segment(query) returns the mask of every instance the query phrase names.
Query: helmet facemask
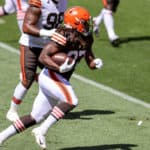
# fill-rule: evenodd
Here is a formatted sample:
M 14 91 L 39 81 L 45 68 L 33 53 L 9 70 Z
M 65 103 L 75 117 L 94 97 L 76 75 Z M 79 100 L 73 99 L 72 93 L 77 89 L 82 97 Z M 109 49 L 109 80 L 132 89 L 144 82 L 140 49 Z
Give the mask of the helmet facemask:
M 80 25 L 82 26 L 81 30 L 78 31 L 80 32 L 85 36 L 87 36 L 91 33 L 92 29 L 92 21 L 90 16 L 90 19 L 85 21 L 86 20 L 80 20 Z M 78 29 L 77 28 L 77 30 L 78 30 Z

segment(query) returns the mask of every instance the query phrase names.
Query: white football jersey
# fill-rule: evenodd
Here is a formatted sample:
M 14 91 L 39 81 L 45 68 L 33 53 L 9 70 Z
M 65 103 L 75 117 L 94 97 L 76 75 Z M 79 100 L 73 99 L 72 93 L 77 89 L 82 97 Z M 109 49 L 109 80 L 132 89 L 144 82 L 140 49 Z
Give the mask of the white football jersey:
M 38 28 L 40 29 L 44 28 L 46 29 L 50 29 L 57 28 L 61 23 L 62 25 L 64 13 L 67 8 L 67 4 L 68 0 L 60 0 L 57 5 L 54 1 L 55 0 L 40 0 L 41 14 L 40 18 L 37 24 Z M 43 48 L 43 46 L 49 42 L 49 40 L 48 38 L 38 37 L 23 33 L 20 39 L 20 44 L 31 47 L 36 47 Z M 37 0 L 32 0 L 32 2 L 35 1 L 37 2 Z

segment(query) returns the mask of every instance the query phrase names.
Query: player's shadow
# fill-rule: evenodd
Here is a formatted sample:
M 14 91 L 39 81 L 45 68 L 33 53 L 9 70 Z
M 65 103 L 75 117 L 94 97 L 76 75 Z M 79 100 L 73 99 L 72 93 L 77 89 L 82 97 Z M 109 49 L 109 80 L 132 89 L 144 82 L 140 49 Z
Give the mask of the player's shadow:
M 79 147 L 65 148 L 59 150 L 114 150 L 118 149 L 123 150 L 132 150 L 132 147 L 136 147 L 139 145 L 131 144 L 113 144 L 109 145 L 105 145 L 93 146 L 82 147 Z
M 86 120 L 91 119 L 93 119 L 91 117 L 87 117 L 85 116 L 98 115 L 109 115 L 115 113 L 114 111 L 106 110 L 82 110 L 84 111 L 74 112 L 70 112 L 66 115 L 64 119 L 88 119 Z
M 137 37 L 122 37 L 121 39 L 121 36 L 118 42 L 117 40 L 116 47 L 118 47 L 122 44 L 132 42 L 139 41 L 137 42 L 142 41 L 147 41 L 148 40 L 149 41 L 150 40 L 150 36 L 141 36 Z

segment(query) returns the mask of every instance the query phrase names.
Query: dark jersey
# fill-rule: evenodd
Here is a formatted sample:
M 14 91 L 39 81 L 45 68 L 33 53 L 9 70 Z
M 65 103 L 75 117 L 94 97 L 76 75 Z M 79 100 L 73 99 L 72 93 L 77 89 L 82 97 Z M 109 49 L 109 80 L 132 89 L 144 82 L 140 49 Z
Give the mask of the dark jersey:
M 57 43 L 61 52 L 65 52 L 68 56 L 70 56 L 76 60 L 74 61 L 76 61 L 73 69 L 68 72 L 62 74 L 65 78 L 69 79 L 73 72 L 77 63 L 82 59 L 80 58 L 87 57 L 91 54 L 91 51 L 93 42 L 93 38 L 92 34 L 90 34 L 87 36 L 85 36 L 75 30 L 63 27 L 61 27 L 56 30 L 56 34 L 53 35 L 51 39 L 53 41 Z

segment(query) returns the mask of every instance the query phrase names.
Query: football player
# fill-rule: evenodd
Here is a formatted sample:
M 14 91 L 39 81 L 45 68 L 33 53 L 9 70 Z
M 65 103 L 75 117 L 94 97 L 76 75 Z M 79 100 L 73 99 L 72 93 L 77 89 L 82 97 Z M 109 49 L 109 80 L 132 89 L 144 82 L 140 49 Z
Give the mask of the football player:
M 28 115 L 19 118 L 15 121 L 13 125 L 9 126 L 7 129 L 3 130 L 0 134 L 0 143 L 2 143 L 7 139 L 12 136 L 23 131 L 31 126 L 43 121 L 39 127 L 33 129 L 32 133 L 35 137 L 37 143 L 42 149 L 46 149 L 46 141 L 45 136 L 49 128 L 57 122 L 66 115 L 66 113 L 71 111 L 72 109 L 76 107 L 78 103 L 78 99 L 69 81 L 74 71 L 76 66 L 83 57 L 90 69 L 99 69 L 102 67 L 103 63 L 101 59 L 95 57 L 92 50 L 93 38 L 92 34 L 90 30 L 90 23 L 91 17 L 89 12 L 86 8 L 79 6 L 75 6 L 66 10 L 64 17 L 64 26 L 57 28 L 56 31 L 52 36 L 51 41 L 45 46 L 40 55 L 39 60 L 45 67 L 41 72 L 39 76 L 39 92 L 35 100 L 32 108 L 32 112 Z M 67 58 L 62 65 L 59 65 L 50 57 L 59 52 L 62 52 L 69 56 L 73 58 L 73 60 L 69 65 L 68 62 Z
M 120 0 L 102 0 L 104 8 L 102 9 L 100 13 L 97 17 L 93 17 L 93 19 L 94 25 L 93 30 L 96 36 L 100 35 L 99 34 L 99 27 L 102 21 L 104 21 L 104 23 L 108 36 L 109 39 L 113 46 L 117 46 L 117 45 L 119 41 L 119 36 L 115 33 L 114 28 L 114 22 L 113 13 L 115 13 L 119 4 Z
M 23 21 L 25 14 L 26 11 L 28 7 L 28 3 L 27 0 L 5 0 L 5 4 L 2 6 L 0 6 L 0 17 L 2 16 L 9 15 L 15 13 L 16 13 L 17 22 L 20 30 L 22 33 L 22 27 Z
M 44 45 L 50 41 L 51 34 L 52 35 L 55 31 L 54 27 L 55 28 L 62 24 L 63 20 L 64 11 L 67 9 L 67 0 L 29 0 L 29 6 L 24 19 L 23 28 L 23 33 L 20 39 L 20 58 L 21 76 L 21 80 L 16 87 L 13 95 L 11 103 L 10 108 L 7 113 L 6 118 L 11 121 L 14 121 L 19 118 L 17 111 L 18 107 L 22 102 L 24 97 L 28 91 L 28 90 L 31 86 L 35 78 L 36 74 L 37 67 L 38 65 L 41 69 L 43 66 L 40 62 L 39 64 L 38 58 Z

